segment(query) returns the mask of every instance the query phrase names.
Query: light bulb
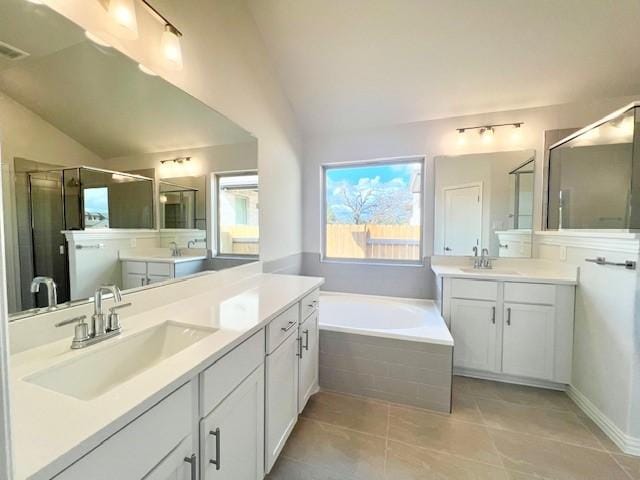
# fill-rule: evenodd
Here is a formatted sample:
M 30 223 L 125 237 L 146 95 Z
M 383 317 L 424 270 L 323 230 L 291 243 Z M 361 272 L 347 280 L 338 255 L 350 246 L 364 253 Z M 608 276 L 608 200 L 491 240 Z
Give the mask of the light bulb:
M 517 143 L 518 142 L 522 140 L 522 128 L 520 124 L 514 124 L 514 127 L 511 136 L 512 141 Z
M 98 36 L 88 31 L 85 31 L 85 35 L 87 39 L 100 46 L 107 47 L 111 47 L 111 45 Z
M 485 127 L 480 130 L 480 133 L 483 143 L 488 143 L 492 142 L 494 135 L 494 131 L 492 127 Z
M 465 130 L 463 129 L 458 129 L 458 135 L 457 142 L 458 146 L 462 146 L 466 144 L 467 140 Z
M 632 136 L 634 132 L 634 115 L 628 115 L 615 122 L 611 122 L 611 125 L 615 128 L 618 135 L 622 137 Z
M 174 27 L 166 25 L 162 36 L 161 43 L 162 50 L 165 58 L 174 69 L 182 69 L 183 64 L 182 59 L 182 53 L 179 35 Z
M 138 66 L 139 70 L 148 75 L 153 76 L 157 76 L 157 72 L 156 74 L 154 71 L 147 67 L 142 64 L 139 64 Z
M 134 0 L 110 0 L 109 2 L 108 11 L 109 15 L 114 19 L 117 24 L 123 27 L 127 30 L 127 38 L 134 39 L 138 37 L 138 30 Z
M 162 194 L 161 194 L 159 198 L 160 203 L 164 203 L 163 204 L 167 203 L 168 199 L 166 195 Z

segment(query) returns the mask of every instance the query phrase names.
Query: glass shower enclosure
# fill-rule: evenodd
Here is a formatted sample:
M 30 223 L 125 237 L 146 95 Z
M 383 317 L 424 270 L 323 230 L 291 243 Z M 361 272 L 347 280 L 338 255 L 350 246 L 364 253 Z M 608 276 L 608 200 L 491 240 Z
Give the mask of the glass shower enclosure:
M 127 173 L 80 166 L 27 173 L 28 203 L 25 213 L 18 211 L 18 217 L 25 217 L 22 222 L 18 218 L 18 223 L 29 227 L 18 230 L 21 265 L 21 283 L 25 292 L 29 292 L 31 279 L 37 276 L 52 277 L 56 283 L 58 292 L 58 302 L 70 301 L 68 255 L 64 231 L 98 229 L 154 229 L 153 202 L 153 179 Z M 46 291 L 22 300 L 24 309 L 28 308 L 43 307 L 47 305 Z
M 640 229 L 640 103 L 636 102 L 573 134 L 549 148 L 547 230 L 573 229 L 584 229 L 629 231 Z

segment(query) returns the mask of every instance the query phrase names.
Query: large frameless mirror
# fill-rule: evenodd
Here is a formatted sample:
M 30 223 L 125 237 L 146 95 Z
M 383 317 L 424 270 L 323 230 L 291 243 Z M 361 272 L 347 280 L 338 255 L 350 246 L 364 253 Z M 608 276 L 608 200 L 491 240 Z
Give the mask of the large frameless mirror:
M 440 156 L 435 158 L 435 200 L 434 251 L 435 255 L 468 256 L 485 249 L 492 257 L 530 257 L 533 219 L 533 201 L 535 170 L 535 152 L 530 150 L 451 156 Z
M 257 141 L 251 134 L 162 78 L 143 72 L 135 62 L 112 48 L 91 42 L 82 29 L 47 7 L 22 0 L 6 0 L 0 3 L 0 146 L 6 251 L 8 306 L 13 319 L 88 300 L 100 284 L 114 284 L 124 290 L 170 281 L 201 271 L 221 268 L 232 264 L 215 260 L 240 252 L 233 265 L 258 258 L 257 179 L 246 204 L 240 198 L 232 205 L 239 211 L 224 246 L 219 245 L 216 227 L 217 212 L 216 179 L 223 174 L 246 172 L 257 177 Z M 226 254 L 227 244 L 238 246 Z

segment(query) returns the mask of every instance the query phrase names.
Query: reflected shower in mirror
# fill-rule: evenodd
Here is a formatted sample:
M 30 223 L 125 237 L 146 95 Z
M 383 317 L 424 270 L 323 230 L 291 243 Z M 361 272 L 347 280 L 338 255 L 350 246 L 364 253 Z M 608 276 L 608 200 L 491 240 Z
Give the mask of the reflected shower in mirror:
M 530 257 L 533 217 L 533 201 L 535 152 L 531 150 L 473 154 L 455 156 L 441 156 L 435 158 L 435 204 L 434 249 L 436 255 L 466 256 L 473 255 L 475 246 L 479 254 L 485 248 L 492 257 Z
M 49 8 L 20 0 L 0 1 L 0 40 L 7 55 L 0 54 L 0 146 L 3 188 L 8 304 L 13 319 L 88 300 L 100 284 L 113 284 L 125 290 L 167 281 L 200 271 L 226 267 L 226 263 L 216 263 L 211 253 L 220 251 L 211 220 L 218 208 L 213 195 L 215 177 L 226 172 L 257 171 L 257 141 L 251 134 L 162 78 L 144 73 L 135 62 L 114 49 L 91 42 L 82 29 Z

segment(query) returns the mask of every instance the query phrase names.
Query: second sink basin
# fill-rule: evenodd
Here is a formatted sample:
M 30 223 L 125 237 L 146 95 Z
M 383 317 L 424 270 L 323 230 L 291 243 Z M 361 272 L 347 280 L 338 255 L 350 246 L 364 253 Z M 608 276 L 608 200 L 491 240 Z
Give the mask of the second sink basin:
M 107 392 L 115 387 L 203 339 L 217 330 L 213 328 L 199 327 L 168 321 L 125 338 L 116 338 L 106 341 L 103 348 L 93 351 L 88 346 L 86 354 L 79 356 L 71 361 L 54 366 L 25 378 L 26 381 L 81 400 L 90 400 Z

